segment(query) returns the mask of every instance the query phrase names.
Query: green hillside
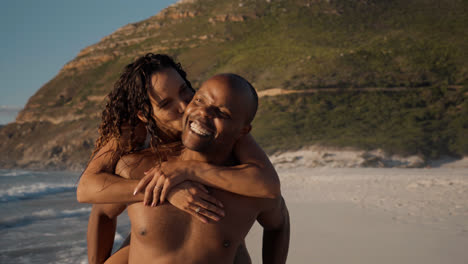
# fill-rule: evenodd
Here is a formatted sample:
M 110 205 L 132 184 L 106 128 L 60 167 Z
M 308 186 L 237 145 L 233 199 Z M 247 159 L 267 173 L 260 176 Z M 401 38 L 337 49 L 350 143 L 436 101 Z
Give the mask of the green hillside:
M 279 150 L 299 148 L 304 145 L 321 144 L 343 147 L 354 147 L 368 150 L 382 148 L 390 154 L 412 155 L 416 154 L 428 158 L 437 158 L 443 155 L 459 156 L 468 154 L 468 99 L 468 87 L 461 91 L 437 88 L 427 89 L 416 89 L 404 92 L 360 92 L 320 93 L 308 96 L 298 95 L 291 95 L 267 98 L 263 99 L 258 118 L 254 123 L 254 135 L 259 139 L 259 143 L 270 152 Z
M 104 96 L 109 92 L 124 66 L 138 56 L 150 52 L 170 54 L 182 63 L 195 87 L 213 74 L 224 72 L 234 72 L 246 77 L 260 91 L 275 88 L 294 90 L 323 89 L 323 92 L 262 97 L 253 133 L 264 148 L 270 152 L 297 148 L 309 144 L 320 144 L 336 146 L 350 146 L 367 149 L 380 148 L 392 153 L 407 154 L 419 154 L 427 158 L 433 158 L 443 155 L 468 155 L 468 141 L 464 139 L 468 128 L 467 105 L 468 66 L 466 48 L 468 41 L 467 1 L 459 0 L 439 1 L 425 0 L 347 1 L 343 0 L 327 1 L 314 0 L 228 1 L 205 0 L 201 1 L 183 1 L 164 10 L 156 16 L 124 27 L 84 50 L 31 98 L 15 123 L 2 128 L 0 166 L 8 167 L 15 166 L 37 168 L 79 168 L 85 163 L 95 138 Z M 330 92 L 327 88 L 337 88 Z M 369 88 L 373 91 L 361 91 Z

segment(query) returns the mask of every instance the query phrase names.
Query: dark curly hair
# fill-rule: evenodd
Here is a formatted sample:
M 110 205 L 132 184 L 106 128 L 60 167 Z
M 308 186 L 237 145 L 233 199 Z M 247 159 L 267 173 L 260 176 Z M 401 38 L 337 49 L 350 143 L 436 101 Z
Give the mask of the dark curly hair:
M 96 141 L 92 157 L 107 143 L 112 139 L 117 139 L 118 144 L 115 158 L 119 158 L 123 155 L 135 151 L 139 146 L 135 142 L 135 130 L 137 126 L 142 124 L 137 114 L 140 112 L 147 121 L 144 125 L 151 138 L 150 145 L 154 153 L 159 154 L 158 146 L 165 143 L 162 138 L 158 134 L 159 130 L 153 116 L 153 112 L 150 100 L 149 92 L 152 88 L 152 75 L 165 69 L 172 68 L 176 70 L 186 83 L 189 88 L 194 91 L 189 81 L 186 77 L 186 73 L 182 68 L 180 64 L 175 62 L 170 56 L 163 54 L 155 54 L 149 53 L 144 56 L 138 58 L 132 63 L 126 66 L 118 81 L 115 83 L 113 91 L 108 94 L 107 99 L 107 103 L 102 113 L 102 119 L 99 130 L 99 137 Z M 124 126 L 129 128 L 129 135 L 125 135 L 127 143 L 122 143 L 122 129 Z

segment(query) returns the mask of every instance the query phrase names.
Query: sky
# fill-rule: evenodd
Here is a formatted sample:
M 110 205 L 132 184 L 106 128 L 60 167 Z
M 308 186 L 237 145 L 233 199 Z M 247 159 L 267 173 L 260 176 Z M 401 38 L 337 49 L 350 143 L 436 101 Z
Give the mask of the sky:
M 0 125 L 13 121 L 18 111 L 23 108 L 27 101 L 40 87 L 53 78 L 66 63 L 71 60 L 84 48 L 95 43 L 124 25 L 148 18 L 156 14 L 161 10 L 178 1 L 174 0 L 85 0 L 74 1 L 53 0 L 13 0 L 0 2 L 0 104 Z

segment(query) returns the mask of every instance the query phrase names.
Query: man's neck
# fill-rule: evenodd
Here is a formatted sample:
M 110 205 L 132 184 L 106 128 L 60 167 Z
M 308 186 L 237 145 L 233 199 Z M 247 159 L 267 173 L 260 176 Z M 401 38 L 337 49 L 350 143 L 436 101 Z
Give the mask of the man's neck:
M 194 151 L 187 148 L 185 148 L 182 152 L 180 156 L 180 160 L 192 160 L 197 161 L 204 162 L 216 165 L 224 165 L 230 161 L 230 153 L 203 153 Z

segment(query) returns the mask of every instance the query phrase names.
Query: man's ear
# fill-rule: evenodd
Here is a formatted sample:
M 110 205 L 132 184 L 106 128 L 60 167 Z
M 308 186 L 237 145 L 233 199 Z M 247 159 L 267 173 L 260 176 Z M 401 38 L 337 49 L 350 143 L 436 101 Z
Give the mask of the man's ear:
M 251 124 L 247 124 L 249 125 L 246 125 L 242 128 L 241 133 L 243 135 L 244 135 L 248 134 L 251 130 L 252 127 Z
M 138 118 L 144 123 L 147 123 L 148 122 L 146 118 L 144 117 L 142 112 L 140 111 L 138 111 L 137 114 Z

